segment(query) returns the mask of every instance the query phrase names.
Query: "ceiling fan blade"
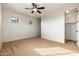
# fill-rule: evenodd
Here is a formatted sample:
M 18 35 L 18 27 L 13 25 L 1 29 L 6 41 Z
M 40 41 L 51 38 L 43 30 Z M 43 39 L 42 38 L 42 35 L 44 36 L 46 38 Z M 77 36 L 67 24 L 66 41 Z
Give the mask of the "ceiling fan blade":
M 37 9 L 45 9 L 45 7 L 40 7 Z
M 32 2 L 33 8 L 37 8 L 37 6 L 34 2 L 33 4 Z
M 41 14 L 41 13 L 38 9 L 37 12 Z
M 24 8 L 27 9 L 34 9 L 32 8 Z
M 30 13 L 33 14 L 35 12 L 33 11 Z

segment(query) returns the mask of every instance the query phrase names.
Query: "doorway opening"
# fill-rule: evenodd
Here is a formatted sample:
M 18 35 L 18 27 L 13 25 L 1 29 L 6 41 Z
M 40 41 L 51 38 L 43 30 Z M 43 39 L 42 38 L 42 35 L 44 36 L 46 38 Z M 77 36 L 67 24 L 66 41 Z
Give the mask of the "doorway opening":
M 68 10 L 65 11 L 65 43 L 69 45 L 72 45 L 77 46 L 77 31 L 78 33 L 77 28 L 77 24 L 78 20 L 77 22 L 78 13 L 78 9 L 76 8 Z

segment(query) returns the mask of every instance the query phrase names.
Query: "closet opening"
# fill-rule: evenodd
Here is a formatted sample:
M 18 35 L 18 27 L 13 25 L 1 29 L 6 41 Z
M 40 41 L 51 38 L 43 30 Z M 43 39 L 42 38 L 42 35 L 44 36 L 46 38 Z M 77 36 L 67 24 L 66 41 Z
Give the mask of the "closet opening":
M 78 32 L 77 28 L 77 24 L 78 20 L 77 22 L 78 13 L 78 9 L 76 8 L 68 10 L 65 11 L 65 43 L 72 46 L 73 44 L 73 46 L 77 46 L 77 32 Z

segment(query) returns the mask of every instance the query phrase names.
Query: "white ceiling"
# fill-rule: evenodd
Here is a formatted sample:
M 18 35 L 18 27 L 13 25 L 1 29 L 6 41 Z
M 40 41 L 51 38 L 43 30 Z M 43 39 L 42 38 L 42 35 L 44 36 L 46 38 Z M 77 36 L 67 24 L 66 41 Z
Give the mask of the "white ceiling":
M 36 12 L 33 14 L 31 14 L 31 11 L 33 10 L 27 10 L 24 8 L 32 8 L 32 4 L 30 3 L 4 3 L 2 4 L 3 8 L 17 12 L 25 14 L 30 16 L 37 17 L 41 17 L 39 16 L 44 15 L 51 12 L 54 12 L 60 9 L 64 9 L 65 10 L 71 8 L 78 8 L 79 7 L 79 3 L 35 3 L 39 6 L 37 7 L 43 6 L 46 8 L 42 10 L 39 10 L 43 13 L 41 14 L 40 14 Z

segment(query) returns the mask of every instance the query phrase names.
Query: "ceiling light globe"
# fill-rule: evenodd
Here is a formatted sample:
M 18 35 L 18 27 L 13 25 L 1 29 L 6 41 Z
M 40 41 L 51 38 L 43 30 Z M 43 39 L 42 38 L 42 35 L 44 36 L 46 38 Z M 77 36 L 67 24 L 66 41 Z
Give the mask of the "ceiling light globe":
M 32 9 L 35 11 L 37 11 L 37 9 Z

